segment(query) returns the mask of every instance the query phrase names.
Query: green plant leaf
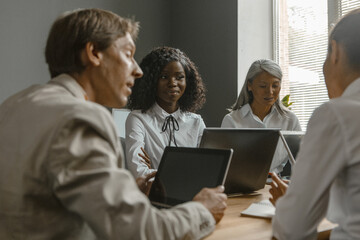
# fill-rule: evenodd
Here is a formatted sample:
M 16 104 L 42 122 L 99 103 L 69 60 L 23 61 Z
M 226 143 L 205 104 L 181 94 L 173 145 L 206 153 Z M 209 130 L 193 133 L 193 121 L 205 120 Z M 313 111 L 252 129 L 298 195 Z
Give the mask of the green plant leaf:
M 287 95 L 283 97 L 281 101 L 284 106 L 288 108 L 294 103 L 292 102 L 290 102 L 290 94 L 287 94 Z

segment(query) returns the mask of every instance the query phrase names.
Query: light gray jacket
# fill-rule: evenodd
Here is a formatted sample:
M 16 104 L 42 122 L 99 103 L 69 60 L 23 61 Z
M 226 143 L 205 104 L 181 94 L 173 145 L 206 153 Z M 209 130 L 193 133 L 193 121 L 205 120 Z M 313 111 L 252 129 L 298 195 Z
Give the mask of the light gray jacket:
M 120 168 L 123 155 L 111 115 L 105 108 L 95 103 L 85 100 L 83 90 L 77 82 L 68 75 L 63 74 L 52 80 L 47 84 L 33 86 L 11 97 L 0 106 L 0 239 L 162 239 L 200 239 L 213 231 L 215 222 L 211 214 L 202 204 L 195 202 L 186 203 L 169 210 L 160 210 L 153 208 L 145 195 L 140 192 L 132 176 L 127 170 Z

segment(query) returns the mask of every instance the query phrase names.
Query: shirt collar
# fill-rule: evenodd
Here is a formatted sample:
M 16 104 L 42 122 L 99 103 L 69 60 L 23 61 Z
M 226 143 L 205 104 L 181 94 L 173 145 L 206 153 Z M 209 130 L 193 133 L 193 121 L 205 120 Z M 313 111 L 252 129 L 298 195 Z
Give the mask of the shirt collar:
M 271 108 L 271 110 L 269 114 L 269 115 L 275 113 L 275 112 L 279 114 L 278 108 L 274 105 L 276 104 L 274 103 Z
M 240 113 L 242 117 L 244 117 L 249 114 L 251 114 L 254 118 L 254 115 L 252 111 L 251 106 L 248 104 L 243 105 L 240 109 Z M 267 116 L 269 116 L 275 113 L 279 113 L 277 108 L 273 105 L 270 112 Z
M 242 117 L 245 117 L 247 115 L 252 113 L 252 112 L 251 108 L 249 104 L 247 104 L 243 105 L 240 109 L 240 113 Z
M 60 85 L 65 88 L 75 97 L 81 99 L 86 99 L 86 93 L 85 91 L 78 83 L 74 78 L 67 74 L 61 74 L 56 77 L 50 80 L 50 83 Z
M 157 115 L 163 119 L 165 119 L 167 116 L 172 115 L 175 119 L 179 119 L 182 118 L 182 112 L 179 107 L 175 112 L 174 112 L 170 114 L 168 113 L 157 104 L 157 102 L 155 102 L 152 108 L 152 109 L 156 115 Z
M 349 96 L 354 94 L 360 91 L 360 78 L 358 78 L 355 80 L 348 86 L 347 87 L 343 93 L 342 96 Z

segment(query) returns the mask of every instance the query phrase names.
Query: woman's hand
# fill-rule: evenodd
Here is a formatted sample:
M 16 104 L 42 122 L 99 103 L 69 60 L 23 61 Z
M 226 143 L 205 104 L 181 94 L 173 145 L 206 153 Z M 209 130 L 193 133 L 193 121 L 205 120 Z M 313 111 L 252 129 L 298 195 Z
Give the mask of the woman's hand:
M 288 187 L 289 181 L 285 180 L 281 180 L 276 174 L 271 173 L 272 180 L 273 180 L 270 185 L 271 185 L 271 187 L 269 191 L 272 196 L 272 197 L 269 198 L 270 202 L 275 206 L 277 200 L 285 194 Z
M 152 182 L 153 181 L 148 181 L 156 175 L 156 171 L 153 172 L 149 174 L 144 177 L 140 177 L 136 179 L 136 182 L 140 190 L 141 191 L 146 195 L 148 196 L 151 188 Z
M 139 153 L 138 156 L 139 156 L 143 159 L 140 161 L 147 165 L 148 168 L 151 169 L 152 169 L 150 157 L 149 156 L 146 152 L 142 146 L 141 148 L 141 152 L 142 150 L 143 154 Z

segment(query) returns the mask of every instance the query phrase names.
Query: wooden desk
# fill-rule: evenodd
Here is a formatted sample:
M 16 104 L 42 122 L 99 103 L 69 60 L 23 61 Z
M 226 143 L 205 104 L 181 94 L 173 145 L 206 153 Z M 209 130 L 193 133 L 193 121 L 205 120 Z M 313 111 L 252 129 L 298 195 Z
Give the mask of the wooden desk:
M 251 217 L 240 216 L 241 211 L 245 210 L 251 203 L 260 201 L 269 198 L 269 186 L 267 186 L 256 194 L 239 196 L 237 197 L 229 197 L 227 203 L 228 207 L 222 220 L 216 227 L 215 231 L 205 239 L 208 240 L 224 240 L 235 239 L 258 240 L 271 239 L 272 233 L 271 220 L 267 219 Z M 328 239 L 332 228 L 336 225 L 324 219 L 318 228 L 318 239 Z

